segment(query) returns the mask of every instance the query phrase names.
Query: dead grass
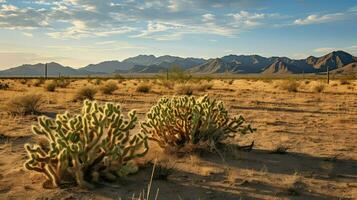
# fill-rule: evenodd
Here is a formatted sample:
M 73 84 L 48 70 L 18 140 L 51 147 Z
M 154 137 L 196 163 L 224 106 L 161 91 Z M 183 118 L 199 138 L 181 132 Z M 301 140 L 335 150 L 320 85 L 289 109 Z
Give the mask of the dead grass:
M 47 83 L 46 83 L 44 87 L 46 91 L 53 92 L 56 90 L 57 85 L 55 81 L 51 81 Z
M 22 95 L 16 96 L 10 99 L 7 103 L 5 109 L 8 112 L 13 115 L 20 115 L 37 114 L 41 113 L 41 106 L 43 102 L 43 99 L 41 95 L 37 94 L 24 94 L 26 95 Z
M 176 94 L 183 95 L 187 95 L 189 96 L 193 94 L 194 92 L 194 86 L 190 84 L 178 84 L 180 85 L 176 85 L 175 90 Z
M 100 90 L 103 94 L 110 95 L 115 91 L 118 89 L 117 83 L 114 81 L 109 81 L 107 82 L 103 85 L 100 87 Z
M 350 85 L 351 84 L 350 81 L 343 79 L 341 80 L 340 81 L 340 85 Z
M 93 100 L 97 91 L 94 87 L 88 86 L 84 86 L 86 87 L 83 87 L 77 90 L 75 94 L 74 99 L 76 101 L 82 101 L 86 99 L 91 100 Z
M 300 85 L 297 81 L 291 80 L 287 80 L 289 81 L 284 81 L 281 86 L 282 89 L 287 91 L 290 92 L 298 92 L 298 90 Z
M 313 91 L 319 93 L 323 92 L 326 86 L 324 83 L 319 83 L 313 86 Z
M 151 90 L 152 86 L 150 84 L 146 83 L 141 83 L 137 85 L 136 90 L 137 92 L 144 93 L 149 93 Z
M 41 78 L 37 79 L 32 80 L 32 82 L 33 86 L 38 87 L 44 84 L 45 83 L 45 79 Z

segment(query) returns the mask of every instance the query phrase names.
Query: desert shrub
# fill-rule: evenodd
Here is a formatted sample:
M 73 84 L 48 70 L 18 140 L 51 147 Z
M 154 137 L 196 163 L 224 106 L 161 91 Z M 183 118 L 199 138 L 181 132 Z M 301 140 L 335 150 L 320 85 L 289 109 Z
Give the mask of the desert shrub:
M 289 92 L 298 92 L 299 84 L 297 81 L 291 80 L 289 81 L 284 81 L 281 86 L 281 87 L 283 90 L 287 90 Z
M 46 91 L 53 92 L 56 90 L 57 85 L 55 81 L 51 81 L 47 83 L 46 83 L 44 87 L 46 90 Z
M 63 88 L 67 88 L 70 84 L 72 82 L 68 79 L 62 77 L 57 79 L 56 78 L 55 82 L 58 87 Z
M 100 91 L 104 94 L 108 94 L 109 95 L 113 93 L 114 91 L 118 89 L 117 83 L 113 81 L 108 81 L 110 82 L 107 82 L 103 85 L 100 87 Z
M 230 117 L 223 103 L 215 100 L 211 100 L 207 95 L 200 98 L 184 96 L 183 97 L 161 98 L 156 105 L 152 107 L 147 115 L 147 121 L 141 124 L 143 134 L 148 134 L 148 138 L 158 143 L 160 147 L 167 149 L 180 149 L 186 146 L 190 146 L 194 147 L 205 146 L 215 149 L 217 144 L 219 144 L 228 138 L 232 138 L 235 137 L 236 133 L 244 134 L 253 131 L 249 124 L 245 124 L 245 120 L 242 116 L 236 117 Z
M 213 85 L 212 83 L 205 82 L 207 83 L 201 83 L 196 85 L 195 88 L 197 91 L 201 91 L 202 92 L 210 89 L 214 86 Z
M 150 85 L 146 83 L 142 83 L 140 84 L 136 87 L 136 91 L 138 92 L 145 93 L 149 93 L 151 89 L 151 85 Z
M 162 79 L 161 81 L 160 79 L 160 84 L 164 87 L 169 89 L 173 89 L 175 85 L 175 82 L 170 80 Z
M 316 92 L 320 93 L 324 91 L 325 87 L 325 84 L 321 83 L 319 83 L 313 86 L 313 91 Z
M 180 84 L 176 86 L 175 89 L 176 94 L 183 95 L 187 95 L 189 96 L 193 94 L 194 92 L 194 86 L 191 84 Z
M 83 87 L 77 90 L 75 95 L 74 100 L 77 100 L 82 101 L 86 99 L 91 100 L 93 100 L 95 95 L 97 92 L 98 91 L 94 88 L 89 86 L 84 86 L 86 87 Z
M 45 83 L 45 79 L 41 78 L 33 80 L 33 86 L 38 87 Z
M 22 85 L 26 85 L 28 82 L 28 80 L 26 79 L 20 79 L 19 81 Z
M 231 80 L 227 82 L 229 83 L 227 84 L 232 85 L 234 82 L 234 80 Z
M 25 94 L 27 95 L 16 96 L 10 99 L 7 103 L 5 108 L 8 113 L 15 115 L 19 115 L 38 114 L 40 113 L 41 105 L 43 102 L 42 96 L 37 94 Z
M 125 118 L 119 105 L 110 103 L 102 105 L 86 100 L 80 114 L 72 114 L 66 113 L 57 115 L 55 119 L 42 116 L 38 118 L 38 125 L 32 128 L 33 133 L 46 138 L 49 148 L 44 148 L 43 145 L 26 143 L 25 148 L 30 158 L 24 164 L 26 169 L 43 173 L 54 187 L 60 186 L 64 182 L 70 180 L 74 180 L 80 187 L 93 188 L 93 184 L 103 179 L 112 181 L 119 177 L 134 173 L 138 170 L 138 167 L 132 162 L 134 158 L 141 157 L 145 155 L 148 150 L 147 136 L 142 133 L 134 134 L 130 131 L 136 126 L 137 118 L 135 111 L 128 112 L 128 118 Z
M 100 85 L 102 82 L 102 80 L 100 79 L 95 79 L 94 82 L 95 85 Z
M 9 84 L 7 83 L 0 82 L 0 90 L 5 90 L 9 89 Z
M 348 85 L 351 83 L 347 80 L 344 79 L 340 80 L 340 85 Z

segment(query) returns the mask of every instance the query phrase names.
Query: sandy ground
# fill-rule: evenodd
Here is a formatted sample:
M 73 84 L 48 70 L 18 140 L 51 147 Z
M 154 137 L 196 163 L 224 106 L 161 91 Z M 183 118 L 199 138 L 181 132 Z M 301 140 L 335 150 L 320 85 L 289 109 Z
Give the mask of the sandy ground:
M 241 114 L 257 129 L 255 133 L 236 138 L 228 143 L 225 149 L 221 151 L 221 155 L 214 152 L 198 152 L 181 155 L 166 154 L 153 145 L 147 156 L 138 162 L 142 164 L 139 172 L 115 183 L 109 184 L 90 191 L 71 186 L 54 189 L 44 189 L 42 184 L 45 180 L 43 175 L 25 170 L 22 166 L 27 156 L 23 146 L 27 142 L 34 142 L 36 138 L 30 131 L 31 125 L 36 123 L 37 116 L 12 116 L 5 112 L 6 103 L 10 98 L 27 93 L 41 93 L 45 100 L 42 107 L 44 114 L 52 117 L 67 110 L 78 112 L 82 103 L 72 101 L 75 90 L 84 85 L 92 85 L 86 80 L 78 80 L 66 88 L 59 88 L 54 92 L 46 92 L 43 87 L 33 87 L 30 82 L 22 84 L 15 80 L 6 80 L 11 86 L 9 90 L 0 90 L 0 133 L 0 199 L 131 199 L 133 195 L 137 196 L 147 189 L 150 178 L 153 160 L 157 159 L 159 164 L 173 169 L 166 180 L 153 180 L 151 194 L 152 200 L 158 189 L 158 199 L 223 199 L 227 200 L 240 199 L 357 199 L 357 81 L 351 81 L 347 84 L 341 84 L 338 80 L 332 81 L 321 94 L 313 90 L 318 81 L 300 81 L 299 92 L 288 92 L 280 87 L 286 83 L 281 80 L 236 80 L 231 84 L 226 80 L 212 80 L 213 88 L 204 92 L 195 92 L 195 96 L 205 94 L 223 101 L 232 114 Z M 136 109 L 141 120 L 145 119 L 145 114 L 162 95 L 172 95 L 176 92 L 152 82 L 152 92 L 144 94 L 134 91 L 140 80 L 127 80 L 118 84 L 119 89 L 111 95 L 96 94 L 96 100 L 102 102 L 112 101 L 122 104 L 124 111 Z M 256 144 L 251 152 L 245 152 L 237 149 L 238 145 L 250 144 L 253 140 Z M 286 154 L 272 153 L 279 147 L 288 149 Z

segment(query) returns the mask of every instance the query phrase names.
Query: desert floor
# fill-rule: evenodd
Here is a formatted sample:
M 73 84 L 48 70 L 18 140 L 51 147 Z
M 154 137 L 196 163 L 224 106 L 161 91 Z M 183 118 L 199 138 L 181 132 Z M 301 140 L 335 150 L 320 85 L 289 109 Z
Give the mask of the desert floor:
M 41 109 L 44 114 L 52 117 L 67 110 L 79 113 L 82 102 L 73 102 L 73 96 L 76 90 L 84 85 L 92 85 L 98 87 L 87 80 L 77 80 L 65 88 L 57 88 L 55 92 L 47 92 L 43 86 L 37 87 L 33 86 L 30 80 L 22 83 L 18 80 L 3 80 L 11 84 L 9 90 L 0 90 L 0 160 L 0 199 L 130 199 L 134 195 L 138 195 L 147 189 L 151 174 L 153 161 L 157 159 L 158 165 L 173 169 L 166 180 L 153 180 L 151 192 L 152 200 L 158 190 L 158 199 L 223 199 L 227 200 L 240 199 L 357 199 L 357 81 L 350 80 L 347 84 L 335 79 L 326 85 L 323 92 L 317 92 L 313 90 L 319 81 L 300 80 L 298 92 L 289 92 L 281 87 L 287 83 L 283 80 L 236 80 L 232 82 L 217 79 L 211 81 L 213 87 L 205 91 L 195 91 L 194 95 L 208 95 L 224 102 L 232 115 L 241 114 L 258 130 L 252 134 L 241 136 L 227 142 L 226 148 L 220 152 L 198 152 L 176 155 L 164 153 L 157 147 L 152 148 L 144 158 L 137 162 L 142 164 L 139 172 L 115 183 L 100 186 L 94 190 L 86 190 L 75 187 L 66 187 L 54 189 L 44 189 L 42 184 L 45 180 L 44 176 L 24 169 L 23 164 L 27 157 L 23 147 L 26 142 L 36 142 L 36 136 L 31 133 L 31 126 L 37 123 L 37 116 L 32 115 L 22 116 L 12 116 L 6 112 L 7 101 L 15 96 L 27 93 L 41 93 L 44 99 L 43 105 Z M 150 93 L 140 93 L 135 90 L 138 84 L 145 80 L 125 80 L 117 83 L 119 88 L 111 95 L 96 94 L 95 99 L 100 102 L 116 102 L 121 104 L 125 112 L 131 109 L 136 109 L 140 120 L 145 120 L 145 115 L 160 97 L 175 95 L 175 89 L 168 89 L 153 80 L 149 80 L 151 87 Z M 238 145 L 246 145 L 255 142 L 252 152 L 238 151 Z M 288 152 L 276 153 L 276 149 L 284 149 Z

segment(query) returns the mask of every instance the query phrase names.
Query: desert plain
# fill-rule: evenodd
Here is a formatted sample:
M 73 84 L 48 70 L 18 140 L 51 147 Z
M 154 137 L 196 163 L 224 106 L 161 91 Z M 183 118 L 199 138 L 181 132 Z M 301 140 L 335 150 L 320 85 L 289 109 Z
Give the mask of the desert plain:
M 253 133 L 236 137 L 227 141 L 225 147 L 216 152 L 202 151 L 177 154 L 168 153 L 153 144 L 146 156 L 137 160 L 140 170 L 136 173 L 116 182 L 103 185 L 91 190 L 82 189 L 72 185 L 55 188 L 44 188 L 45 177 L 41 174 L 23 169 L 23 164 L 27 158 L 24 143 L 35 143 L 38 138 L 31 131 L 31 126 L 36 124 L 38 115 L 14 115 L 8 112 L 9 101 L 18 96 L 29 94 L 41 94 L 40 115 L 54 116 L 64 112 L 79 113 L 83 102 L 73 100 L 76 91 L 83 86 L 98 88 L 107 81 L 116 81 L 118 88 L 111 94 L 103 94 L 98 90 L 94 99 L 99 102 L 112 102 L 119 103 L 125 113 L 132 109 L 136 109 L 140 121 L 144 121 L 149 110 L 162 96 L 179 95 L 175 86 L 167 87 L 155 79 L 144 79 L 102 80 L 100 84 L 88 79 L 71 80 L 70 84 L 64 88 L 57 87 L 54 91 L 47 91 L 42 85 L 34 86 L 34 79 L 5 79 L 1 81 L 9 84 L 9 88 L 0 92 L 0 199 L 136 199 L 147 194 L 154 162 L 157 169 L 168 169 L 164 178 L 155 178 L 151 181 L 150 198 L 187 200 L 192 199 L 223 199 L 227 200 L 246 199 L 357 199 L 357 80 L 332 80 L 326 85 L 325 80 L 309 79 L 295 79 L 296 91 L 285 87 L 292 81 L 277 79 L 222 79 L 216 78 L 212 80 L 204 80 L 191 84 L 192 88 L 204 84 L 211 84 L 208 88 L 193 90 L 193 96 L 207 95 L 218 100 L 223 101 L 231 115 L 242 115 L 257 130 Z M 140 84 L 150 85 L 150 90 L 145 92 L 136 91 Z M 251 144 L 254 140 L 254 147 L 250 150 L 243 150 L 238 147 Z M 141 126 L 137 125 L 135 131 L 139 131 Z

